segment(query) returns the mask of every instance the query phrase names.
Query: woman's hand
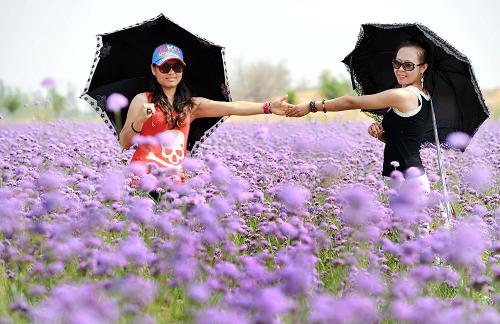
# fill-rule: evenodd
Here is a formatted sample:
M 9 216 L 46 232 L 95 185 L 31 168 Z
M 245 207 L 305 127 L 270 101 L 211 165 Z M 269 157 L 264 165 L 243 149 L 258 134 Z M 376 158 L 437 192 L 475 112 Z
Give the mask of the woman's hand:
M 135 125 L 143 127 L 142 126 L 146 120 L 152 116 L 155 112 L 155 105 L 152 103 L 144 103 L 142 109 L 141 109 L 135 122 L 134 123 L 134 127 Z
M 132 139 L 137 133 L 141 131 L 144 123 L 155 111 L 154 105 L 148 103 L 148 99 L 145 93 L 140 93 L 134 97 L 130 104 L 124 126 L 121 131 L 119 137 L 121 146 L 125 149 L 129 149 L 132 145 Z M 132 130 L 132 123 L 134 128 Z
M 370 125 L 368 129 L 368 133 L 373 137 L 378 139 L 384 142 L 384 138 L 383 133 L 384 135 L 384 130 L 381 123 L 379 122 L 375 122 Z
M 304 116 L 310 112 L 309 105 L 309 103 L 302 103 L 297 105 L 296 105 L 291 108 L 287 109 L 286 114 L 287 117 L 300 117 Z
M 289 98 L 288 97 L 287 95 L 282 97 L 277 101 L 275 101 L 271 102 L 271 104 L 270 109 L 271 113 L 281 116 L 285 116 L 287 109 L 292 109 L 294 106 L 285 101 Z

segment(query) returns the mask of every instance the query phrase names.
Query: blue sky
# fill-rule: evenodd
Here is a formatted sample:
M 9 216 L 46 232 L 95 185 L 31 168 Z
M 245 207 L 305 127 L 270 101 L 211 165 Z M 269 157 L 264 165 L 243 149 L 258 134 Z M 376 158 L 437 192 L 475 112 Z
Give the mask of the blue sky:
M 191 31 L 225 47 L 229 74 L 237 59 L 247 63 L 258 60 L 284 61 L 291 72 L 293 84 L 306 83 L 314 84 L 322 70 L 327 69 L 336 74 L 348 75 L 340 60 L 354 48 L 361 23 L 372 22 L 390 23 L 397 22 L 421 22 L 450 42 L 472 60 L 480 87 L 500 87 L 500 0 L 484 1 L 360 1 L 356 0 L 342 1 L 299 0 L 277 1 L 267 0 L 239 1 L 235 0 L 193 1 L 189 0 L 167 1 L 79 1 L 45 0 L 34 1 L 18 0 L 1 2 L 0 38 L 2 42 L 0 53 L 0 79 L 9 85 L 20 87 L 27 90 L 39 89 L 42 78 L 48 76 L 55 77 L 61 87 L 71 83 L 78 94 L 83 90 L 95 52 L 96 34 L 108 32 L 151 18 L 163 13 L 172 20 Z

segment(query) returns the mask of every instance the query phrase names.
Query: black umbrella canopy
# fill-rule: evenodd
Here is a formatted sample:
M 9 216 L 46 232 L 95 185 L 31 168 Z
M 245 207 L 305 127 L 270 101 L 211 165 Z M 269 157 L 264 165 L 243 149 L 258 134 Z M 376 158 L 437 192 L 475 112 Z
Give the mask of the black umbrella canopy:
M 82 97 L 98 112 L 115 135 L 119 132 L 116 128 L 115 114 L 106 110 L 106 98 L 113 93 L 121 93 L 131 101 L 136 94 L 150 90 L 150 84 L 152 77 L 150 66 L 153 51 L 158 46 L 165 43 L 173 43 L 182 49 L 186 66 L 183 77 L 193 96 L 199 96 L 219 101 L 231 101 L 228 87 L 227 74 L 224 57 L 224 48 L 208 41 L 190 32 L 176 24 L 162 14 L 154 18 L 132 26 L 110 33 L 97 35 L 98 44 L 92 70 Z M 202 118 L 192 122 L 188 142 L 188 149 L 193 153 L 199 143 L 222 122 L 224 118 Z M 121 111 L 121 124 L 125 121 L 128 109 L 127 107 Z
M 410 39 L 416 39 L 427 45 L 429 67 L 424 76 L 424 86 L 430 92 L 434 104 L 438 129 L 439 138 L 442 142 L 450 132 L 461 131 L 473 136 L 480 126 L 489 115 L 489 111 L 485 103 L 473 72 L 472 66 L 467 57 L 422 24 L 363 24 L 354 50 L 342 60 L 350 72 L 353 87 L 359 95 L 365 95 L 372 94 L 399 86 L 395 77 L 391 63 L 396 54 L 396 49 L 401 42 Z M 376 111 L 364 111 L 379 121 L 387 109 Z M 426 130 L 428 141 L 432 142 L 432 122 L 430 121 L 428 130 Z

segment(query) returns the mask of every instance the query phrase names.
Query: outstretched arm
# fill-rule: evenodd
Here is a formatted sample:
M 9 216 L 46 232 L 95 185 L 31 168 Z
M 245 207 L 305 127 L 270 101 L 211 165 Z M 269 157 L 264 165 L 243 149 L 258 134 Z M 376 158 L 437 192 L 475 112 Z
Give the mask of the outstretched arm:
M 208 117 L 217 117 L 234 115 L 245 116 L 264 114 L 264 103 L 258 103 L 241 101 L 229 102 L 215 101 L 204 98 L 199 97 L 193 98 L 195 105 L 192 114 L 192 119 Z M 286 103 L 287 95 L 279 99 L 281 100 L 271 102 L 270 109 L 270 113 L 281 115 L 285 115 L 285 110 L 293 107 L 293 105 Z
M 395 107 L 404 112 L 411 110 L 415 103 L 416 97 L 409 92 L 403 89 L 391 89 L 373 95 L 355 96 L 344 96 L 325 101 L 325 110 L 330 112 L 361 109 L 368 110 L 376 110 L 391 107 Z M 290 117 L 300 117 L 310 112 L 310 102 L 299 104 L 288 110 L 286 115 Z M 315 105 L 319 112 L 323 109 L 322 102 L 316 100 Z

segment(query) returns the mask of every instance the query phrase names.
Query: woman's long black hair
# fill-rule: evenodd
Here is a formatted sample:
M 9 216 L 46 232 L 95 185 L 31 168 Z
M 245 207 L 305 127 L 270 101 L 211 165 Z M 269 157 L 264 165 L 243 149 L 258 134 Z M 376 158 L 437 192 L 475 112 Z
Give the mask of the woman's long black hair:
M 186 119 L 190 114 L 194 104 L 190 92 L 183 79 L 181 81 L 177 86 L 174 96 L 174 100 L 173 104 L 169 102 L 168 97 L 164 93 L 161 86 L 157 81 L 155 76 L 153 76 L 151 82 L 152 96 L 152 100 L 156 107 L 157 105 L 167 115 L 167 123 L 173 128 L 177 128 L 183 126 L 186 121 Z M 178 115 L 174 118 L 173 114 L 174 110 Z

